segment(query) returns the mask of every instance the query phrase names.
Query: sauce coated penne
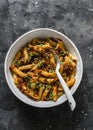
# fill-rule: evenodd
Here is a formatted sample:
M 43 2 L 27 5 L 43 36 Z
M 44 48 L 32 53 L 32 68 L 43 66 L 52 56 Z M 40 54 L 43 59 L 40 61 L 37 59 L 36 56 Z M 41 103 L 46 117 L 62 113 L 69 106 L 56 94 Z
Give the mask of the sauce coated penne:
M 39 100 L 46 101 L 51 100 L 55 102 L 64 92 L 64 91 L 57 77 L 55 69 L 56 69 L 56 64 L 55 59 L 51 51 L 50 52 L 50 48 L 54 50 L 57 54 L 59 56 L 60 64 L 60 70 L 59 70 L 69 89 L 74 85 L 76 79 L 75 79 L 77 60 L 77 58 L 70 53 L 65 47 L 63 41 L 57 38 L 48 38 L 44 39 L 38 38 L 34 38 L 18 51 L 18 52 L 15 56 L 13 61 L 10 67 L 10 69 L 12 73 L 14 82 L 18 89 L 23 93 L 33 99 L 37 101 L 41 101 Z

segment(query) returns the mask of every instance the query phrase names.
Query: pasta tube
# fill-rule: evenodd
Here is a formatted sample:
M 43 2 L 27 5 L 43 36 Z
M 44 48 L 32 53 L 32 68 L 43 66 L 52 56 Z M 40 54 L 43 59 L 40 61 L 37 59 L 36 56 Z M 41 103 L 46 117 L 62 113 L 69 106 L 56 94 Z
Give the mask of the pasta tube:
M 26 77 L 26 74 L 24 73 L 14 66 L 10 66 L 10 68 L 14 73 L 23 78 Z

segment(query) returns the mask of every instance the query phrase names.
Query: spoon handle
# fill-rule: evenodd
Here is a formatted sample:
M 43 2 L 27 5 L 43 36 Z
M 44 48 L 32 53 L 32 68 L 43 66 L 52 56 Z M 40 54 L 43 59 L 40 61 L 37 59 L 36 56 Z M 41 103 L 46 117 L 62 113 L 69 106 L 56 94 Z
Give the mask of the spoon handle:
M 76 106 L 76 103 L 67 85 L 61 75 L 59 71 L 56 71 L 58 78 L 63 88 L 68 99 L 68 101 L 72 112 L 75 108 Z

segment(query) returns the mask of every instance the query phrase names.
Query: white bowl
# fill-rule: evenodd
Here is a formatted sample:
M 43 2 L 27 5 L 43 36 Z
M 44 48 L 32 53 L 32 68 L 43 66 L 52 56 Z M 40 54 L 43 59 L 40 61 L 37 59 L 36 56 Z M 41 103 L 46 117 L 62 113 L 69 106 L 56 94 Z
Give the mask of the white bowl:
M 5 70 L 5 74 L 6 80 L 9 86 L 9 87 L 16 97 L 25 103 L 31 105 L 31 106 L 40 107 L 42 108 L 55 106 L 60 104 L 64 103 L 67 99 L 66 95 L 64 93 L 56 102 L 50 101 L 34 101 L 21 92 L 15 85 L 10 71 L 9 68 L 12 62 L 14 57 L 15 57 L 15 55 L 21 47 L 25 45 L 27 42 L 32 40 L 33 38 L 38 37 L 44 38 L 47 37 L 51 37 L 58 38 L 62 39 L 64 43 L 67 50 L 68 50 L 78 59 L 77 64 L 77 69 L 76 74 L 75 78 L 76 76 L 76 81 L 74 85 L 71 89 L 71 93 L 74 94 L 78 87 L 82 78 L 83 70 L 83 66 L 81 57 L 79 52 L 76 46 L 75 45 L 68 37 L 61 33 L 57 31 L 51 29 L 45 28 L 39 28 L 41 29 L 36 29 L 28 32 L 24 34 L 15 41 L 12 45 L 8 51 L 8 52 L 5 59 L 5 64 L 4 68 Z

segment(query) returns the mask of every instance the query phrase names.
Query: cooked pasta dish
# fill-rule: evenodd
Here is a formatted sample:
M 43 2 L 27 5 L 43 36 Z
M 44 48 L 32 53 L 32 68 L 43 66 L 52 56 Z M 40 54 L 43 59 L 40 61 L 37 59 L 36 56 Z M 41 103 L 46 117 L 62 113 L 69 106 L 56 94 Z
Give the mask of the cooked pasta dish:
M 54 57 L 51 51 L 50 52 L 50 48 L 54 50 L 59 57 L 60 61 L 60 72 L 68 87 L 70 88 L 74 85 L 75 81 L 76 68 L 77 60 L 65 47 L 63 41 L 57 38 L 43 38 L 45 39 L 39 38 L 34 38 L 19 50 L 15 56 L 13 61 L 10 67 L 10 69 L 12 73 L 13 79 L 15 84 L 20 91 L 34 100 L 39 101 L 46 101 L 50 100 L 55 101 L 64 93 L 63 89 L 58 79 L 55 71 L 56 67 L 56 62 Z

